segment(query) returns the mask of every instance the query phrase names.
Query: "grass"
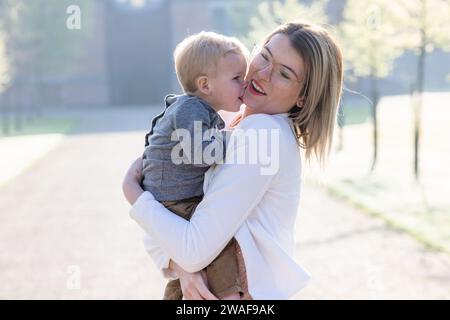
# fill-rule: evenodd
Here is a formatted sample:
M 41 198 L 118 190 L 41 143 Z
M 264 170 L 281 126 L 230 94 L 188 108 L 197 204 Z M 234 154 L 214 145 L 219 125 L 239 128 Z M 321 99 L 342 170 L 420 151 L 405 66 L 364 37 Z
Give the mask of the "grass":
M 65 134 L 69 133 L 77 125 L 78 121 L 74 119 L 58 118 L 41 117 L 23 123 L 20 131 L 13 127 L 7 136 L 2 132 L 0 135 L 0 166 L 0 187 L 7 184 L 23 172 L 29 168 L 37 161 L 45 157 L 48 152 L 57 146 L 63 139 Z
M 350 125 L 364 123 L 368 121 L 370 116 L 371 109 L 371 105 L 367 98 L 357 95 L 353 95 L 350 97 L 344 96 L 342 105 L 339 111 L 339 121 L 340 125 L 343 121 L 345 125 Z
M 370 116 L 371 108 L 368 103 L 361 102 L 359 103 L 355 103 L 345 104 L 341 110 L 339 117 L 343 119 L 345 125 L 350 125 L 364 123 L 368 121 Z
M 391 205 L 385 205 L 380 208 L 380 203 L 374 204 L 371 200 L 364 196 L 368 195 L 367 189 L 371 187 L 371 182 L 365 182 L 366 190 L 360 190 L 361 181 L 345 181 L 349 186 L 343 188 L 342 181 L 332 181 L 328 186 L 328 192 L 332 195 L 345 201 L 364 212 L 374 217 L 381 219 L 390 227 L 395 230 L 406 233 L 412 236 L 430 249 L 443 252 L 450 253 L 449 229 L 450 224 L 448 212 L 441 211 L 437 208 L 434 212 L 428 208 L 424 207 L 421 211 L 418 207 L 414 210 L 400 210 Z M 376 195 L 373 200 L 382 202 L 383 198 Z M 408 193 L 413 196 L 414 192 Z
M 7 135 L 2 130 L 0 133 L 0 138 L 3 137 L 30 135 L 46 134 L 55 133 L 66 134 L 71 132 L 75 128 L 78 123 L 77 119 L 63 118 L 48 118 L 44 117 L 42 118 L 38 118 L 31 121 L 24 122 L 21 129 L 17 130 L 11 122 L 10 130 Z M 2 123 L 1 120 L 0 118 L 0 123 Z
M 373 173 L 369 173 L 372 155 L 372 125 L 367 121 L 345 127 L 343 133 L 343 148 L 340 152 L 334 151 L 331 156 L 328 169 L 323 179 L 330 193 L 335 196 L 344 199 L 370 215 L 383 219 L 392 228 L 410 234 L 429 248 L 450 253 L 450 167 L 450 144 L 447 139 L 450 135 L 450 107 L 444 104 L 450 100 L 450 93 L 434 93 L 425 95 L 425 103 L 422 116 L 422 128 L 420 158 L 420 182 L 415 181 L 413 173 L 413 138 L 412 115 L 408 96 L 385 97 L 379 104 L 379 153 L 377 165 Z M 357 110 L 358 115 L 354 116 L 353 120 L 361 116 L 363 110 L 353 106 L 346 110 Z

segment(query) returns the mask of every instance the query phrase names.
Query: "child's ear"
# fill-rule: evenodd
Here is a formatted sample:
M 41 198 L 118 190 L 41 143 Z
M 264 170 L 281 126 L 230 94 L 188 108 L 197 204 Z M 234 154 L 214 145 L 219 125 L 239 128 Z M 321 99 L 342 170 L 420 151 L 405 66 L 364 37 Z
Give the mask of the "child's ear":
M 211 88 L 209 84 L 208 77 L 206 76 L 201 76 L 197 78 L 196 83 L 197 87 L 199 91 L 206 95 L 209 95 L 211 92 Z

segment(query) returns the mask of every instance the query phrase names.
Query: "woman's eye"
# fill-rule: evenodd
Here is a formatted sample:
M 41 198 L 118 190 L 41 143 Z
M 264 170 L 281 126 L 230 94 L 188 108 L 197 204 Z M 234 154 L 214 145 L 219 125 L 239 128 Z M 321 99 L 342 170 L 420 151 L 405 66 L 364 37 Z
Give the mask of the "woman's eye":
M 290 79 L 289 75 L 285 72 L 284 71 L 280 71 L 281 76 L 284 78 L 289 80 Z
M 265 53 L 261 53 L 261 57 L 262 56 L 264 60 L 269 61 L 268 57 Z
M 232 79 L 234 80 L 240 80 L 241 77 L 239 76 L 237 76 Z

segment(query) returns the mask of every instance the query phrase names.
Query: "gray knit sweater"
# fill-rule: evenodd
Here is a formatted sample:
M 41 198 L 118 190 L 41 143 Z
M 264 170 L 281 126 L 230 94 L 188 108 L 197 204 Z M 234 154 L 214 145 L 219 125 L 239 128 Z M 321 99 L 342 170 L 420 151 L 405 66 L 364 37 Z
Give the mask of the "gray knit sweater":
M 143 188 L 151 192 L 158 201 L 179 200 L 203 195 L 203 189 L 204 175 L 211 165 L 223 162 L 226 150 L 227 132 L 222 130 L 225 126 L 224 122 L 215 110 L 199 97 L 188 95 L 168 95 L 165 99 L 165 110 L 152 120 L 151 130 L 146 136 L 146 145 L 143 157 Z

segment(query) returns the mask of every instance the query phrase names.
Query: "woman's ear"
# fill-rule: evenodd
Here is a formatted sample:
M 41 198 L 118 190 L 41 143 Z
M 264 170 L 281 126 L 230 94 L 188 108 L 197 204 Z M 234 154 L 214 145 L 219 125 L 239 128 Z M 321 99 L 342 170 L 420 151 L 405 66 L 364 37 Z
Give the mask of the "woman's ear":
M 305 97 L 300 97 L 297 99 L 296 106 L 299 108 L 303 108 L 305 101 Z
M 201 76 L 197 78 L 196 83 L 198 90 L 202 93 L 206 95 L 208 95 L 211 93 L 211 89 L 209 84 L 208 77 L 206 76 Z

